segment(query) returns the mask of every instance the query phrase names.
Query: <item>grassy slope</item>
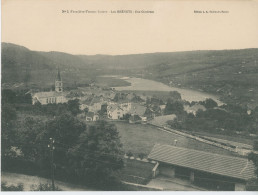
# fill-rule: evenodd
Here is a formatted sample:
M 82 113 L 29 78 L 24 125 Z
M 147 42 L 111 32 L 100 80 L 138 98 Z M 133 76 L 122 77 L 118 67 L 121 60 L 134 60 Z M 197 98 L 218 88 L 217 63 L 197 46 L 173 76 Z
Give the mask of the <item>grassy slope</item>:
M 175 139 L 177 140 L 177 146 L 182 147 L 199 150 L 226 155 L 232 155 L 232 153 L 223 149 L 213 146 L 191 139 L 186 138 L 175 134 L 169 134 L 165 132 L 160 131 L 155 127 L 148 125 L 131 124 L 123 122 L 114 122 L 115 126 L 116 125 L 126 152 L 130 151 L 137 157 L 139 153 L 144 153 L 147 155 L 149 154 L 155 144 L 156 143 L 165 144 L 169 144 L 169 145 L 173 144 Z
M 258 65 L 254 63 L 258 58 L 258 49 L 249 49 L 243 50 L 208 51 L 210 52 L 201 51 L 195 55 L 187 55 L 185 59 L 178 59 L 171 63 L 158 64 L 149 68 L 145 75 L 148 77 L 168 84 L 171 80 L 174 86 L 182 86 L 187 88 L 200 89 L 207 92 L 215 94 L 219 94 L 226 103 L 231 103 L 248 105 L 249 107 L 253 108 L 258 105 Z M 147 75 L 151 73 L 151 75 L 147 76 Z

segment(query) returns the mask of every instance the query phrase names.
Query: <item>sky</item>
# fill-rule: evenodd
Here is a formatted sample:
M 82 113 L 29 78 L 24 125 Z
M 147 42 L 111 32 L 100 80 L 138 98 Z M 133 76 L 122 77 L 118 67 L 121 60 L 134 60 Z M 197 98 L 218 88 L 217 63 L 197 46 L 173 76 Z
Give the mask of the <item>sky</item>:
M 250 1 L 236 1 L 232 0 L 228 1 L 182 1 L 160 0 L 101 0 L 2 0 L 2 42 L 8 42 L 24 46 L 32 50 L 43 51 L 57 51 L 75 54 L 83 54 L 87 55 L 102 54 L 118 55 L 127 54 L 182 51 L 199 50 L 214 50 L 229 49 L 258 48 L 258 0 Z M 71 13 L 72 10 L 107 11 L 108 13 Z M 113 10 L 132 10 L 133 13 L 110 13 Z M 142 11 L 154 11 L 154 13 L 135 13 L 135 10 Z M 208 11 L 224 11 L 228 13 L 211 13 Z M 194 11 L 205 11 L 205 13 L 194 13 Z M 63 10 L 68 10 L 70 13 L 62 13 Z

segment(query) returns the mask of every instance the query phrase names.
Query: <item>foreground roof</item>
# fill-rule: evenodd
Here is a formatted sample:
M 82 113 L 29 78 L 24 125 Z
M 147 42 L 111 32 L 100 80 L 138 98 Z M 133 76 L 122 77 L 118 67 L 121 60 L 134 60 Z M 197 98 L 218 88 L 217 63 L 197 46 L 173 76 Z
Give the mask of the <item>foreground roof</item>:
M 232 157 L 216 154 L 195 150 L 184 148 L 168 145 L 162 145 L 156 144 L 151 152 L 148 157 L 149 159 L 165 163 L 193 169 L 210 173 L 226 176 L 239 179 L 246 180 L 250 179 L 254 177 L 254 166 L 252 162 L 245 158 Z

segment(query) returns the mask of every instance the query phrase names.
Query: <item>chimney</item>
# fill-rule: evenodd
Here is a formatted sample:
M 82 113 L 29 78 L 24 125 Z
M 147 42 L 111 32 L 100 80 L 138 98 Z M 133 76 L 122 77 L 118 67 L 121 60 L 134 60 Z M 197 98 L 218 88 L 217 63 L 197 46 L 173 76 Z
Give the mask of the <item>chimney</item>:
M 175 138 L 174 142 L 174 146 L 178 145 L 177 144 L 177 140 Z

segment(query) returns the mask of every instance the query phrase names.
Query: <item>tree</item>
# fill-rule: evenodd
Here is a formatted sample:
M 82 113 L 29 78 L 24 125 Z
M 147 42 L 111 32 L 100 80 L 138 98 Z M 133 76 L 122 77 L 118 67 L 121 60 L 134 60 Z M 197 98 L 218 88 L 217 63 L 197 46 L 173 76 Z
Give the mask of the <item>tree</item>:
M 123 158 L 124 152 L 122 149 L 122 143 L 121 145 L 119 134 L 114 124 L 110 124 L 105 121 L 99 121 L 94 125 L 90 126 L 80 135 L 78 143 L 74 147 L 69 150 L 69 166 L 72 170 L 75 175 L 80 178 L 88 184 L 90 183 L 96 185 L 99 187 L 108 187 L 111 181 L 114 181 L 113 173 L 123 167 Z
M 164 112 L 166 115 L 173 114 L 180 114 L 184 112 L 184 110 L 183 103 L 179 101 L 174 101 L 170 99 L 167 102 Z
M 47 146 L 48 143 L 50 138 L 53 138 L 55 141 L 55 147 L 56 145 L 55 154 L 55 163 L 60 166 L 66 166 L 67 164 L 67 151 L 75 145 L 80 135 L 86 128 L 85 124 L 80 121 L 76 118 L 66 113 L 62 115 L 55 118 L 54 119 L 47 122 L 44 129 L 37 138 L 36 140 L 40 147 L 40 151 L 37 152 L 42 155 L 39 156 L 39 161 L 43 162 L 48 161 L 49 157 L 48 147 L 42 147 L 43 145 Z M 46 154 L 45 156 L 43 155 Z
M 87 107 L 83 110 L 86 115 L 89 111 L 89 108 Z
M 16 185 L 7 185 L 7 183 L 5 182 L 1 182 L 1 191 L 23 191 L 24 189 L 23 185 L 24 184 L 20 183 L 19 184 L 15 186 Z
M 128 113 L 124 115 L 123 114 L 122 120 L 130 121 L 129 120 L 129 119 L 131 116 L 132 115 Z
M 204 101 L 199 103 L 202 104 L 204 106 L 205 106 L 206 109 L 210 109 L 218 106 L 217 102 L 210 98 L 209 98 Z
M 258 151 L 258 140 L 255 140 L 253 146 L 254 150 L 257 151 Z
M 177 100 L 181 100 L 181 94 L 179 92 L 175 91 L 170 91 L 169 94 L 172 99 Z
M 73 114 L 71 115 L 75 115 L 74 116 L 80 113 L 79 102 L 79 100 L 77 99 L 73 100 L 69 100 L 68 103 L 68 110 Z
M 1 128 L 1 152 L 2 156 L 4 156 L 9 152 L 11 145 L 12 147 L 14 143 L 15 145 L 17 134 L 15 127 L 15 121 L 17 117 L 15 108 L 10 104 L 4 104 L 2 105 Z
M 17 126 L 19 126 L 19 130 L 17 133 L 17 141 L 16 146 L 17 146 L 21 149 L 25 159 L 28 160 L 35 160 L 39 154 L 38 152 L 40 148 L 46 146 L 48 142 L 45 142 L 41 143 L 38 139 L 42 132 L 43 133 L 45 128 L 45 124 L 43 120 L 41 118 L 33 117 L 26 117 L 25 119 L 20 122 Z
M 2 92 L 2 104 L 11 103 L 9 104 L 14 104 L 16 101 L 16 93 L 13 91 L 9 89 L 3 89 Z
M 59 141 L 66 144 L 71 145 L 75 144 L 79 136 L 86 128 L 85 124 L 81 122 L 76 118 L 66 113 L 62 115 L 57 117 L 52 120 L 48 121 L 46 125 L 46 129 L 44 133 L 45 135 L 44 137 L 48 139 L 51 137 L 56 139 L 56 141 Z

